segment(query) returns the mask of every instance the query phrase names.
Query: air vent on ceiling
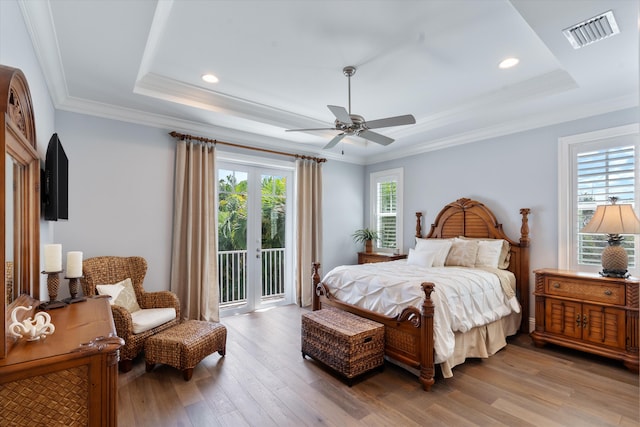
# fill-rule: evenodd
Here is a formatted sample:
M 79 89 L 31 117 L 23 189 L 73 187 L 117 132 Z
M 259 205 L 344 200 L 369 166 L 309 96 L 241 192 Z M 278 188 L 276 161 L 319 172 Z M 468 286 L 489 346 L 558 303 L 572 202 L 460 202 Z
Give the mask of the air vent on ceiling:
M 609 11 L 563 30 L 563 33 L 574 48 L 574 50 L 601 40 L 619 33 L 619 29 L 612 11 Z

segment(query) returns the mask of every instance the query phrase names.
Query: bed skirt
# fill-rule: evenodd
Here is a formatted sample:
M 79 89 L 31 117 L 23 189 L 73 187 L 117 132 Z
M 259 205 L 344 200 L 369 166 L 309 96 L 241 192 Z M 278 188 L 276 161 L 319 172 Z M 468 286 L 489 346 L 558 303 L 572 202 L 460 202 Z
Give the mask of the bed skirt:
M 458 365 L 462 364 L 468 358 L 488 358 L 496 353 L 507 345 L 506 337 L 518 334 L 521 321 L 521 313 L 512 313 L 510 315 L 484 326 L 474 328 L 464 333 L 460 332 L 455 332 L 455 346 L 453 355 L 448 359 L 436 364 L 440 366 L 444 378 L 449 378 L 453 376 L 453 368 Z M 420 371 L 401 362 L 385 356 L 385 359 L 419 376 Z

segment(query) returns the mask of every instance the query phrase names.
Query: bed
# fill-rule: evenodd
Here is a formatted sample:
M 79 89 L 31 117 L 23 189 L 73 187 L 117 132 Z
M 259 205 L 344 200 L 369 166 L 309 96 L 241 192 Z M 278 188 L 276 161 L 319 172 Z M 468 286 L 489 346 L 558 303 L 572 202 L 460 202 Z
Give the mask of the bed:
M 420 300 L 416 305 L 408 306 L 393 312 L 384 314 L 338 298 L 339 290 L 328 283 L 335 281 L 328 276 L 321 280 L 319 263 L 313 263 L 313 310 L 318 310 L 325 306 L 332 306 L 378 322 L 385 325 L 385 356 L 392 361 L 416 373 L 425 391 L 429 391 L 434 382 L 436 364 L 440 365 L 444 377 L 452 376 L 451 369 L 469 357 L 487 357 L 506 345 L 506 336 L 518 332 L 528 333 L 529 311 L 529 238 L 528 219 L 529 209 L 520 209 L 521 221 L 520 236 L 517 240 L 507 237 L 492 211 L 479 201 L 461 198 L 445 206 L 438 214 L 427 235 L 422 234 L 422 213 L 416 213 L 416 242 L 420 243 L 422 238 L 434 244 L 434 239 L 455 239 L 466 238 L 479 241 L 503 240 L 509 244 L 503 269 L 513 275 L 513 292 L 520 309 L 519 313 L 478 326 L 464 332 L 457 331 L 453 333 L 455 342 L 454 355 L 445 355 L 445 360 L 439 360 L 435 350 L 437 344 L 434 337 L 442 333 L 434 334 L 434 316 L 436 321 L 441 317 L 435 312 L 438 292 L 433 293 L 438 287 L 438 280 L 419 282 L 416 286 L 420 293 Z M 405 260 L 388 262 L 378 268 L 373 265 L 366 266 L 341 267 L 338 269 L 359 268 L 372 269 L 374 275 L 409 262 Z M 487 336 L 504 334 L 510 321 L 509 332 L 505 335 L 497 337 L 478 350 L 478 340 L 489 340 Z M 433 268 L 440 273 L 442 278 L 447 277 L 442 268 Z M 441 293 L 445 284 L 441 283 Z

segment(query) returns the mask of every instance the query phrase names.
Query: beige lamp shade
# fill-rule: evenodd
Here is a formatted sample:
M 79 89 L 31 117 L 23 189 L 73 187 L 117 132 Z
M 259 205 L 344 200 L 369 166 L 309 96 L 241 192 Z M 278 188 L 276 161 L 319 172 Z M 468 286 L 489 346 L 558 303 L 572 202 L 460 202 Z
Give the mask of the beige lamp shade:
M 631 205 L 619 205 L 615 204 L 616 198 L 611 198 L 612 205 L 599 205 L 591 220 L 581 231 L 581 233 L 608 234 L 608 246 L 606 246 L 601 255 L 602 270 L 601 275 L 607 277 L 628 277 L 628 255 L 625 249 L 620 245 L 623 239 L 622 234 L 640 234 L 640 221 L 637 217 Z
M 590 221 L 581 231 L 581 233 L 616 234 L 640 234 L 640 221 L 636 215 L 631 205 L 625 204 L 618 205 L 614 204 L 611 205 L 599 205 Z

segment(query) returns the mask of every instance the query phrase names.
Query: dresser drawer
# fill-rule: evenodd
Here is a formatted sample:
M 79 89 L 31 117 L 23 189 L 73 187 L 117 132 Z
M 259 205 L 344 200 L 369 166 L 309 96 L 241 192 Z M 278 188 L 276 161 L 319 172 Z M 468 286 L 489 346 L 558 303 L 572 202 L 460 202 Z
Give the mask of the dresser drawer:
M 619 305 L 625 305 L 625 286 L 621 283 L 599 283 L 587 281 L 573 280 L 565 278 L 555 277 L 547 277 L 545 281 L 545 293 L 549 295 L 561 296 L 596 302 L 601 302 Z

